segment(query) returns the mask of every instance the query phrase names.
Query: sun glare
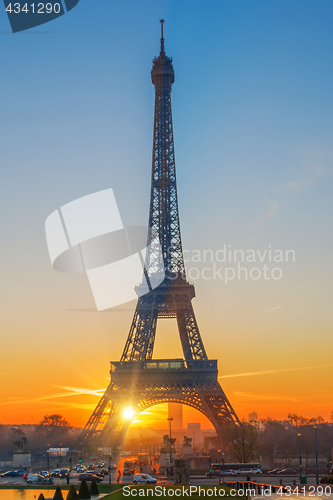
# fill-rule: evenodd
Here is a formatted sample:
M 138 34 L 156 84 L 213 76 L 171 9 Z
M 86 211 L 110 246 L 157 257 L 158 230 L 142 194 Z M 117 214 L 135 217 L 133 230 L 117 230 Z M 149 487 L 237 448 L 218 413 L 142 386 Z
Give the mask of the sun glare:
M 134 417 L 135 413 L 133 409 L 129 407 L 124 410 L 123 415 L 125 418 L 130 420 L 131 419 Z

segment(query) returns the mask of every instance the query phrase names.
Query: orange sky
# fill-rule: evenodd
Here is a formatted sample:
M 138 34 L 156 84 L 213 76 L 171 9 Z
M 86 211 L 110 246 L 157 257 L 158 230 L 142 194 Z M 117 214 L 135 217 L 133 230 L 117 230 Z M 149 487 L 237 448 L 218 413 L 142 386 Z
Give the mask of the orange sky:
M 3 338 L 1 354 L 1 423 L 37 423 L 45 414 L 60 413 L 73 425 L 84 426 L 109 380 L 109 360 L 118 360 L 121 355 L 134 309 L 134 302 L 114 311 L 97 313 L 93 311 L 88 288 L 81 292 L 77 282 L 58 297 L 59 303 L 58 308 L 33 311 L 23 307 L 19 314 L 12 316 L 6 326 L 13 333 Z M 248 412 L 257 411 L 259 418 L 267 417 L 285 419 L 290 411 L 308 417 L 321 415 L 325 419 L 329 418 L 333 409 L 333 390 L 331 384 L 332 366 L 330 352 L 323 350 L 321 344 L 312 340 L 308 341 L 305 334 L 295 322 L 286 329 L 280 310 L 273 311 L 268 315 L 256 315 L 255 321 L 248 314 L 245 318 L 239 317 L 233 325 L 229 316 L 214 304 L 209 305 L 214 314 L 209 313 L 204 297 L 194 301 L 203 338 L 209 357 L 219 361 L 219 380 L 231 403 L 240 418 L 248 418 Z M 171 320 L 160 320 L 158 327 L 154 358 L 181 357 L 181 349 L 175 323 Z M 139 418 L 140 424 L 161 427 L 165 426 L 166 408 L 155 407 Z M 206 419 L 194 410 L 187 408 L 184 419 L 185 426 L 188 421 L 200 422 L 207 428 Z M 69 311 L 69 303 L 76 310 L 81 300 L 87 304 L 87 311 Z M 55 278 L 64 284 L 68 276 L 54 273 Z M 15 330 L 18 347 L 14 348 L 12 341 Z M 79 297 L 69 296 L 75 289 Z M 22 323 L 23 312 L 29 321 Z M 321 334 L 326 329 L 322 326 Z

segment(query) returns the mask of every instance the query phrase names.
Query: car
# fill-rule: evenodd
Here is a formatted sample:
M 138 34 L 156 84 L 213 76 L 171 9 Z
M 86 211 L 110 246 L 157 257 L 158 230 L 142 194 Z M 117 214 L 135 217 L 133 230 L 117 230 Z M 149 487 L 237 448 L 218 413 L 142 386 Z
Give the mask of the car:
M 128 468 L 124 468 L 123 471 L 123 476 L 127 475 L 131 475 L 131 470 Z
M 26 472 L 26 470 L 24 469 L 19 469 L 14 472 L 17 472 L 19 476 L 23 476 Z
M 118 468 L 117 467 L 116 464 L 110 464 L 110 468 L 109 466 L 110 470 L 114 470 Z
M 94 464 L 90 464 L 87 466 L 87 470 L 95 470 L 95 465 Z
M 46 479 L 42 475 L 38 474 L 28 474 L 27 478 L 27 482 L 28 484 L 37 483 L 39 482 L 43 484 Z
M 238 474 L 244 475 L 251 474 L 252 474 L 252 470 L 254 469 L 251 468 L 243 468 L 238 470 Z
M 276 473 L 279 474 L 286 474 L 291 475 L 296 474 L 296 471 L 292 469 L 284 469 Z
M 62 473 L 61 474 L 61 469 L 55 469 L 53 472 L 52 470 L 51 477 L 61 477 Z
M 281 469 L 279 469 L 275 468 L 275 469 L 268 471 L 268 474 L 272 474 L 270 475 L 276 474 L 281 472 Z
M 50 473 L 47 471 L 41 471 L 37 474 L 39 474 L 45 477 L 45 478 L 49 478 L 50 477 Z
M 15 471 L 8 471 L 2 474 L 1 473 L 1 477 L 17 477 L 20 475 Z
M 91 482 L 93 481 L 100 482 L 104 479 L 103 478 L 101 475 L 90 473 L 87 472 L 80 475 L 79 475 L 78 479 L 81 481 L 85 480 L 87 482 Z
M 102 468 L 106 466 L 106 462 L 104 461 L 101 462 L 97 464 L 97 468 Z
M 100 470 L 100 474 L 104 476 L 108 475 L 109 473 L 109 472 L 107 468 L 103 468 Z
M 234 470 L 228 469 L 223 471 L 222 470 L 222 474 L 227 475 L 234 475 Z
M 147 474 L 135 474 L 133 477 L 133 481 L 132 479 L 133 484 L 156 484 L 157 482 L 156 478 L 154 478 Z
M 262 474 L 262 470 L 258 468 L 253 468 L 252 470 L 252 474 Z
M 217 471 L 213 471 L 211 470 L 205 473 L 205 477 L 206 477 L 210 478 L 215 476 L 216 475 L 215 472 Z
M 217 470 L 212 470 L 208 471 L 205 475 L 207 477 L 218 477 L 219 475 L 222 476 L 222 475 L 227 473 L 227 471 L 224 471 L 224 473 L 221 469 L 221 471 Z

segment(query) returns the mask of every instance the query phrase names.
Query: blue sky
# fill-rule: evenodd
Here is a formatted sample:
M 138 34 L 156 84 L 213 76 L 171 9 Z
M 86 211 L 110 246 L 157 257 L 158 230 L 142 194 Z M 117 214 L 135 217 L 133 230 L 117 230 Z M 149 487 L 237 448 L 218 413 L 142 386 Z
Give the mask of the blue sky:
M 4 9 L 0 10 L 1 110 L 1 202 L 3 330 L 22 341 L 30 336 L 37 357 L 41 351 L 40 340 L 53 322 L 53 334 L 63 338 L 73 329 L 89 336 L 85 317 L 68 315 L 67 309 L 92 307 L 89 285 L 77 277 L 56 274 L 49 265 L 43 222 L 58 206 L 90 193 L 112 186 L 125 224 L 146 224 L 148 217 L 152 140 L 154 90 L 150 80 L 152 59 L 159 51 L 159 18 L 165 18 L 166 51 L 173 59 L 176 77 L 172 96 L 178 188 L 183 245 L 190 249 L 218 249 L 229 243 L 235 248 L 295 248 L 297 263 L 285 267 L 281 282 L 233 282 L 228 287 L 220 282 L 197 281 L 195 305 L 203 336 L 212 352 L 217 336 L 232 350 L 230 331 L 238 338 L 241 353 L 251 352 L 259 370 L 272 366 L 262 355 L 272 344 L 276 352 L 276 364 L 293 365 L 300 354 L 307 363 L 312 355 L 326 358 L 319 345 L 331 345 L 332 242 L 333 102 L 332 96 L 333 4 L 327 0 L 286 0 L 143 1 L 81 0 L 76 8 L 61 18 L 34 29 L 13 35 Z M 108 347 L 111 341 L 116 359 L 120 356 L 131 321 L 131 314 L 103 321 L 100 334 Z M 224 360 L 226 371 L 251 371 L 241 356 L 236 368 L 231 360 Z M 260 313 L 276 306 L 282 306 L 264 320 Z M 119 340 L 109 337 L 113 327 L 122 331 Z M 319 342 L 312 352 L 314 331 Z M 110 356 L 105 348 L 105 372 Z M 223 358 L 222 346 L 215 356 Z M 93 320 L 89 320 L 90 328 L 97 328 Z

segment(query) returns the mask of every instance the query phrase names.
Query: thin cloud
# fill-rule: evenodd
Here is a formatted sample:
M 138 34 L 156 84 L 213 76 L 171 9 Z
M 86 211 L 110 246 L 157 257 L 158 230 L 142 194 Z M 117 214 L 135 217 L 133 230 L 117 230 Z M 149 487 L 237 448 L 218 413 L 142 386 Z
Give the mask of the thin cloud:
M 273 311 L 282 307 L 283 306 L 277 306 L 275 307 L 270 309 L 263 312 L 263 314 L 269 312 Z
M 274 183 L 274 188 L 269 199 L 267 193 L 260 195 L 264 201 L 268 206 L 260 218 L 249 226 L 252 228 L 261 225 L 277 213 L 283 205 L 289 202 L 290 198 L 294 197 L 297 193 L 308 190 L 319 182 L 325 180 L 333 175 L 333 152 L 325 146 L 316 145 L 304 147 L 298 154 L 301 167 L 295 170 L 293 177 L 277 187 Z
M 265 202 L 269 204 L 270 205 L 268 209 L 264 212 L 260 219 L 249 225 L 251 229 L 260 225 L 269 219 L 275 214 L 277 213 L 280 207 L 279 203 L 278 202 L 273 200 L 268 200 L 265 196 Z
M 59 387 L 66 390 L 68 392 L 64 392 L 47 395 L 34 398 L 28 398 L 5 402 L 1 402 L 0 405 L 19 404 L 30 402 L 44 402 L 48 400 L 54 399 L 71 396 L 84 395 L 92 395 L 100 397 L 103 395 L 106 389 L 105 388 L 101 389 L 94 390 L 83 388 L 77 388 L 62 386 L 53 386 L 55 387 Z M 72 403 L 75 407 L 77 404 Z
M 65 392 L 66 396 L 75 395 L 87 394 L 90 395 L 101 396 L 105 393 L 106 388 L 94 390 L 85 388 L 78 388 L 66 386 L 60 386 L 55 385 L 53 386 L 70 392 L 66 393 Z
M 248 372 L 244 373 L 234 374 L 220 376 L 217 378 L 232 378 L 241 377 L 252 376 L 263 375 L 279 373 L 295 371 L 304 370 L 315 369 L 327 367 L 332 367 L 333 365 L 318 365 L 320 366 L 302 367 L 292 368 L 286 369 L 282 369 L 270 370 L 255 372 Z
M 99 314 L 100 312 L 109 313 L 114 313 L 133 312 L 133 309 L 125 308 L 117 308 L 113 307 L 115 308 L 106 309 L 101 311 L 99 311 L 96 309 L 66 309 L 66 312 L 76 312 L 93 313 L 97 313 Z
M 293 398 L 289 398 L 281 396 L 271 395 L 260 395 L 251 393 L 237 392 L 232 393 L 234 394 L 241 397 L 250 398 L 254 400 L 277 400 L 295 402 L 300 402 L 302 401 Z

